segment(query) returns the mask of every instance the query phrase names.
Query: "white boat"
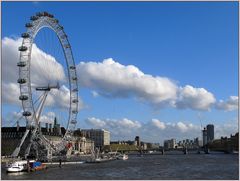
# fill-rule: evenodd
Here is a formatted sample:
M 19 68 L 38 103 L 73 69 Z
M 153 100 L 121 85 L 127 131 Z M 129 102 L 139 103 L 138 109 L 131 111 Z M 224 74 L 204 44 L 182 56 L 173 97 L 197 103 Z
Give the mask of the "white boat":
M 27 160 L 23 160 L 21 161 L 16 161 L 12 163 L 7 164 L 6 168 L 7 170 L 7 172 L 20 172 L 25 171 L 27 170 L 27 166 L 28 162 Z M 35 162 L 35 160 L 30 160 L 29 163 Z
M 92 155 L 90 159 L 85 162 L 88 163 L 100 163 L 110 161 L 115 160 L 117 159 L 116 154 L 118 152 L 110 152 L 106 154 L 102 153 L 100 155 L 100 150 L 97 148 L 94 152 L 94 148 L 92 148 Z
M 102 155 L 101 157 L 92 158 L 92 159 L 86 161 L 86 163 L 97 163 L 108 162 L 109 161 L 116 160 L 116 157 L 110 157 L 106 155 Z
M 117 156 L 117 159 L 122 160 L 127 160 L 128 159 L 128 155 L 124 154 Z

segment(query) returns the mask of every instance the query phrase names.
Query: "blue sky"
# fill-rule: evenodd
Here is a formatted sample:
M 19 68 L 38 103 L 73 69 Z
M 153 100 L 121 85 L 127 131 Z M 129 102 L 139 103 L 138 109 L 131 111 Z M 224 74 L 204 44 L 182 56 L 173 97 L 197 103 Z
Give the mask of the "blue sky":
M 153 77 L 166 77 L 177 85 L 178 89 L 190 85 L 195 88 L 203 88 L 214 95 L 216 103 L 221 100 L 227 101 L 230 96 L 238 96 L 238 2 L 40 2 L 36 3 L 28 2 L 2 2 L 2 38 L 7 37 L 18 38 L 25 29 L 24 24 L 29 21 L 29 17 L 39 11 L 47 11 L 55 15 L 60 21 L 68 35 L 72 48 L 76 64 L 83 62 L 101 62 L 105 59 L 110 58 L 124 66 L 132 65 L 136 67 L 142 72 Z M 172 125 L 181 123 L 199 126 L 202 119 L 203 126 L 211 122 L 223 130 L 217 134 L 227 134 L 236 132 L 237 122 L 237 110 L 229 111 L 221 109 L 216 109 L 212 106 L 210 110 L 198 110 L 189 108 L 181 109 L 169 106 L 157 108 L 150 104 L 145 96 L 143 102 L 138 100 L 138 91 L 130 93 L 134 96 L 121 97 L 117 96 L 108 97 L 100 95 L 94 97 L 91 91 L 108 91 L 99 82 L 98 87 L 94 85 L 82 86 L 79 93 L 86 107 L 81 110 L 78 116 L 79 123 L 76 127 L 101 127 L 98 123 L 105 123 L 106 129 L 116 132 L 113 128 L 106 125 L 114 122 L 121 121 L 125 118 L 134 123 L 139 123 L 143 126 L 132 133 L 124 132 L 113 134 L 113 139 L 133 139 L 135 134 L 140 134 L 145 140 L 157 142 L 175 135 L 179 140 L 187 136 L 192 137 L 197 135 L 192 133 L 195 129 L 189 129 L 189 133 L 180 130 L 179 134 L 168 136 L 162 129 L 156 131 L 157 138 L 153 136 L 147 136 L 140 129 L 149 128 L 150 120 L 157 119 L 169 129 L 176 127 L 174 126 L 168 128 L 167 123 Z M 14 109 L 6 103 L 3 106 L 3 118 Z M 233 128 L 225 129 L 226 125 L 234 125 Z M 118 125 L 118 129 L 125 129 Z

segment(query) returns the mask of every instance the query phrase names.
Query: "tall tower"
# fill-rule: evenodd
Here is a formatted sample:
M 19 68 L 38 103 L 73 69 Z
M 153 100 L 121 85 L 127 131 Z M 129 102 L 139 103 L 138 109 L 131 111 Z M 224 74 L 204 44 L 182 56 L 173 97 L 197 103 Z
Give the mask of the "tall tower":
M 210 124 L 208 124 L 207 127 L 207 142 L 209 142 L 213 140 L 214 140 L 214 125 Z
M 141 146 L 140 141 L 140 137 L 138 136 L 135 137 L 135 141 L 137 145 L 137 146 Z
M 202 131 L 203 139 L 203 145 L 204 147 L 207 143 L 207 129 L 205 127 Z

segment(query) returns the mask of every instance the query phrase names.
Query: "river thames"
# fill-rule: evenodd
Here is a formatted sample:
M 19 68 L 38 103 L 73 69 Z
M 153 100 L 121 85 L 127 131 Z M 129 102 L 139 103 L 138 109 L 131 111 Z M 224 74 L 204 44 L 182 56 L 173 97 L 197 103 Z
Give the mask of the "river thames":
M 183 179 L 201 179 L 208 180 L 206 179 L 219 180 L 239 180 L 239 158 L 238 154 L 220 154 L 190 154 L 186 155 L 182 154 L 150 155 L 145 155 L 141 157 L 134 155 L 129 155 L 129 159 L 124 161 L 122 160 L 115 160 L 110 162 L 98 163 L 86 163 L 74 165 L 63 165 L 61 169 L 57 166 L 48 168 L 48 169 L 36 172 L 27 173 L 7 174 L 3 167 L 2 170 L 2 179 L 7 180 L 13 180 L 17 179 L 26 180 L 30 179 L 43 180 L 43 179 L 50 180 L 52 179 L 57 180 L 108 180 L 112 179 L 117 180 L 128 180 L 132 179 L 139 180 L 147 180 L 152 179 L 161 180 L 168 179 L 166 180 Z

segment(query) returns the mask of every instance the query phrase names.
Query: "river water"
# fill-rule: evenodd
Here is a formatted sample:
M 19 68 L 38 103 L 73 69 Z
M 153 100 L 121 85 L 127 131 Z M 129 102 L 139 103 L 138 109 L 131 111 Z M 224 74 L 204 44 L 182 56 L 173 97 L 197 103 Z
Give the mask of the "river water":
M 58 180 L 102 180 L 108 180 L 112 179 L 117 180 L 145 180 L 154 179 L 159 180 L 190 179 L 194 180 L 201 179 L 212 179 L 216 180 L 220 179 L 229 180 L 239 180 L 239 158 L 237 154 L 190 154 L 186 155 L 182 154 L 167 154 L 165 155 L 145 155 L 142 157 L 135 155 L 129 155 L 129 160 L 117 160 L 101 163 L 88 163 L 73 165 L 64 165 L 60 169 L 58 165 L 50 167 L 48 169 L 36 172 L 27 173 L 9 174 L 2 168 L 2 179 L 6 180 L 9 179 L 13 180 L 18 179 L 25 180 L 29 179 L 31 180 L 35 179 L 40 180 L 44 179 L 51 180 L 51 179 Z

